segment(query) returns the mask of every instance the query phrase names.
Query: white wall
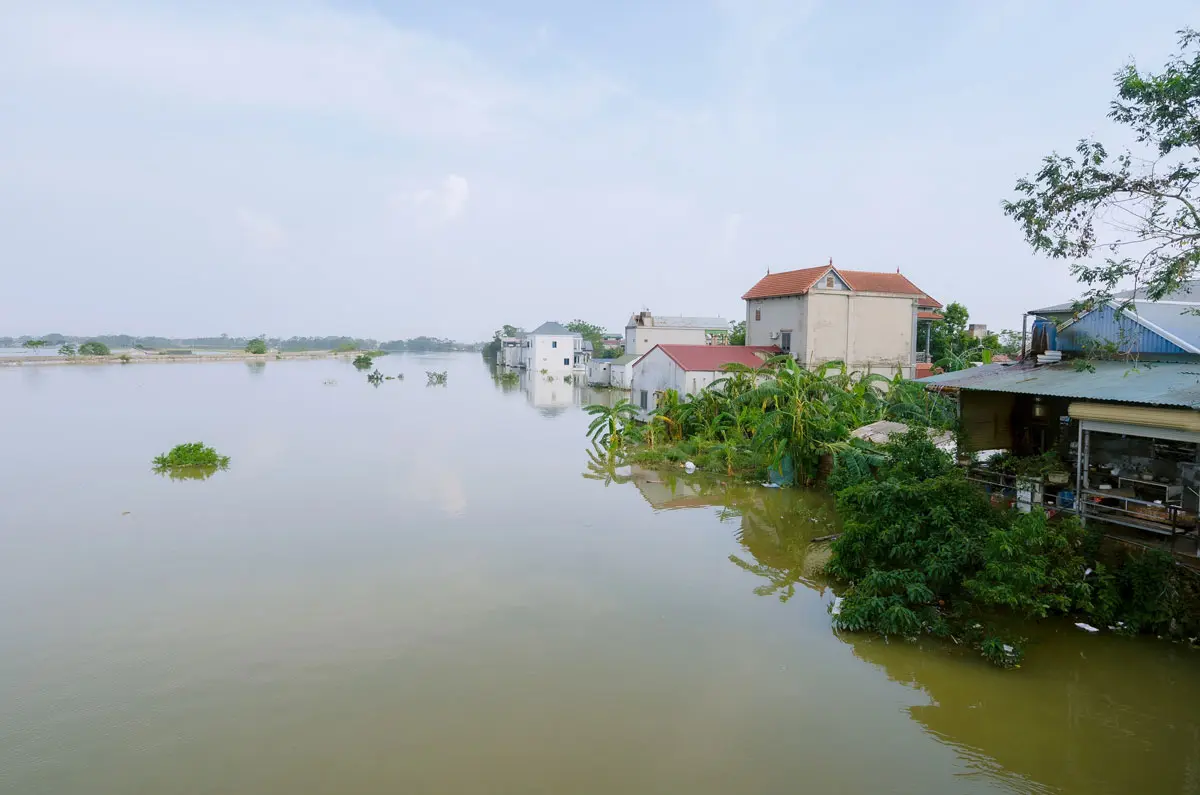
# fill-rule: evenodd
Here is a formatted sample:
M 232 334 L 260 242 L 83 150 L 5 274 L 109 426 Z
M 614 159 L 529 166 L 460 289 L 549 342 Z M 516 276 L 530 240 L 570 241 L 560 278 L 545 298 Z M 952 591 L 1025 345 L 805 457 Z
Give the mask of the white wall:
M 676 363 L 660 349 L 654 349 L 633 363 L 631 378 L 631 401 L 639 410 L 639 417 L 644 420 L 657 405 L 656 392 L 674 389 L 682 393 L 681 381 L 682 372 Z M 642 395 L 645 391 L 645 407 L 642 406 Z
M 789 296 L 791 297 L 758 299 L 747 301 L 747 345 L 769 345 L 780 344 L 782 340 L 770 338 L 773 332 L 792 331 L 791 352 L 798 357 L 805 350 L 807 342 L 807 307 L 806 296 Z M 755 320 L 756 312 L 761 315 L 761 320 Z
M 613 363 L 610 367 L 610 385 L 615 388 L 626 389 L 630 389 L 631 364 L 619 364 Z
M 625 354 L 642 354 L 652 349 L 655 345 L 664 344 L 674 344 L 703 345 L 707 344 L 706 329 L 702 328 L 694 328 L 646 327 L 626 327 L 626 343 Z
M 544 369 L 551 372 L 573 369 L 575 337 L 568 335 L 551 335 L 539 334 L 530 336 L 531 346 L 528 350 L 529 358 L 525 366 L 537 373 Z
M 662 392 L 674 388 L 682 400 L 686 396 L 698 394 L 719 378 L 724 377 L 727 373 L 715 371 L 685 371 L 661 349 L 652 351 L 634 363 L 631 382 L 631 402 L 639 408 L 639 415 L 642 419 L 657 406 L 656 392 Z M 641 390 L 646 390 L 647 406 L 646 411 L 641 411 Z
M 587 369 L 587 378 L 589 384 L 598 385 L 610 385 L 611 381 L 610 368 L 612 360 L 606 359 L 597 359 L 593 358 L 588 362 Z
M 899 368 L 905 377 L 913 377 L 913 321 L 916 304 L 915 297 L 869 293 L 814 290 L 808 293 L 807 345 L 802 362 L 810 366 L 833 360 L 845 361 L 849 369 L 892 375 Z

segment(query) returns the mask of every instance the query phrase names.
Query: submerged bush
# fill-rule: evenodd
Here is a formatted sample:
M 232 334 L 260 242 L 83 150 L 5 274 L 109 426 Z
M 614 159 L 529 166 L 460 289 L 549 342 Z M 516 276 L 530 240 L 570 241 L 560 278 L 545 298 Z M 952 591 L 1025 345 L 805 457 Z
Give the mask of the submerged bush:
M 355 368 L 360 369 L 366 369 L 371 367 L 373 363 L 372 357 L 366 354 L 360 354 L 353 359 L 352 363 Z
M 228 467 L 230 458 L 217 453 L 214 448 L 207 446 L 200 442 L 179 444 L 168 452 L 155 457 L 153 464 L 156 470 L 168 470 L 182 468 L 198 468 L 223 469 Z
M 833 542 L 828 572 L 849 584 L 834 620 L 837 628 L 911 637 L 928 634 L 968 641 L 990 660 L 1001 665 L 1016 665 L 1021 655 L 1019 642 L 987 628 L 987 618 L 1006 611 L 1026 619 L 1093 609 L 1094 585 L 1086 580 L 1082 530 L 1073 514 L 1051 520 L 1038 508 L 1027 515 L 994 507 L 984 492 L 966 479 L 966 473 L 930 441 L 924 429 L 916 428 L 884 447 L 885 458 L 876 476 L 863 478 L 837 492 L 837 506 L 843 518 L 843 534 Z

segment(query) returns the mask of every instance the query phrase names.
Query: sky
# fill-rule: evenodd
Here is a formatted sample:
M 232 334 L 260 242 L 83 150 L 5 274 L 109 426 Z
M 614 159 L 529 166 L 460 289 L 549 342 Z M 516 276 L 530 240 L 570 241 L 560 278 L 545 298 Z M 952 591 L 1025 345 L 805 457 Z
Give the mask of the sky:
M 505 323 L 526 327 L 579 317 L 619 331 L 633 311 L 745 318 L 741 295 L 764 274 L 828 263 L 851 270 L 900 271 L 941 302 L 959 301 L 991 329 L 1020 328 L 1022 310 L 1078 296 L 1066 263 L 1034 256 L 999 204 L 1043 156 L 1093 134 L 1114 146 L 1126 139 L 1106 118 L 1114 71 L 1131 60 L 1156 71 L 1175 48 L 1178 28 L 1200 25 L 1195 2 L 939 2 L 716 0 L 574 3 L 528 0 L 497 2 L 134 0 L 0 0 L 0 334 L 351 335 L 390 339 L 426 334 L 478 341 Z

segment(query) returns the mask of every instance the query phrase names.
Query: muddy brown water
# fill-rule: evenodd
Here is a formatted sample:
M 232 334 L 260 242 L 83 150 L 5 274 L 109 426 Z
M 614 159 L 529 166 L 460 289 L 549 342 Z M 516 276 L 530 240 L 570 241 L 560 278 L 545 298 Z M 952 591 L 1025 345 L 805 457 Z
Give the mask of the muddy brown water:
M 1037 626 L 1024 668 L 1007 673 L 937 644 L 900 643 L 831 632 L 820 549 L 806 543 L 836 526 L 830 505 L 820 494 L 723 485 L 717 480 L 590 466 L 583 441 L 585 390 L 557 381 L 496 384 L 477 355 L 385 357 L 376 367 L 407 378 L 373 387 L 346 362 L 327 360 L 121 368 L 17 368 L 0 372 L 0 788 L 3 793 L 449 793 L 1200 793 L 1200 655 L 1162 642 L 1087 635 L 1059 622 Z M 231 468 L 204 481 L 173 481 L 150 473 L 150 459 L 177 442 L 203 440 L 232 458 Z M 447 387 L 425 387 L 425 370 L 449 370 Z

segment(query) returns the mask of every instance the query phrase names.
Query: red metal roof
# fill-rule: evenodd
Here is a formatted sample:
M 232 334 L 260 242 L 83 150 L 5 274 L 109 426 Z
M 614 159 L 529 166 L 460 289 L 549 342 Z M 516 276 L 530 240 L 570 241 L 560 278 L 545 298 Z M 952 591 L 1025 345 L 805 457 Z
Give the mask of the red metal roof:
M 940 308 L 941 304 L 918 288 L 900 273 L 843 270 L 827 265 L 818 267 L 768 274 L 743 295 L 743 300 L 806 294 L 830 269 L 841 277 L 852 290 L 864 292 L 878 292 L 918 296 L 918 306 Z
M 731 346 L 659 344 L 654 347 L 661 350 L 685 371 L 719 371 L 727 364 L 741 364 L 750 367 L 760 367 L 766 359 L 781 352 L 777 346 Z
M 923 311 L 918 311 L 917 315 L 919 319 L 935 320 L 939 320 L 943 319 L 943 315 L 936 312 L 921 310 Z

